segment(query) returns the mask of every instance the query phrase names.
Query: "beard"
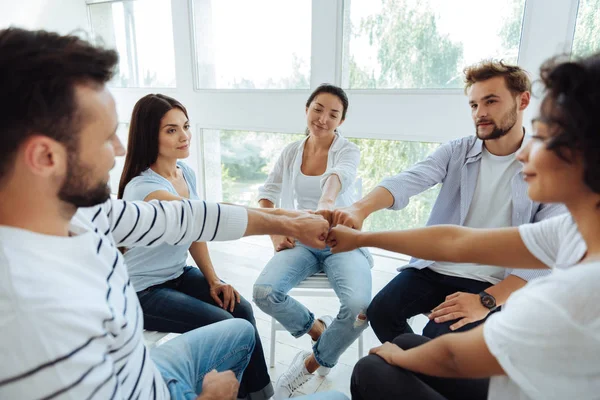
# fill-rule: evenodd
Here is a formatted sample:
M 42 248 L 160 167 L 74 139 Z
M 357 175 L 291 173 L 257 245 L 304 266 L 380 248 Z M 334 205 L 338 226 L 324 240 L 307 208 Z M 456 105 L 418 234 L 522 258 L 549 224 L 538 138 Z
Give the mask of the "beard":
M 107 182 L 98 182 L 94 184 L 88 183 L 93 175 L 92 170 L 89 166 L 79 160 L 77 156 L 71 155 L 76 153 L 71 150 L 67 162 L 67 174 L 61 187 L 58 193 L 59 199 L 77 208 L 82 207 L 90 207 L 106 202 L 110 197 L 110 189 Z
M 499 124 L 497 124 L 492 120 L 488 121 L 493 124 L 493 128 L 492 132 L 485 136 L 480 134 L 476 124 L 476 135 L 479 139 L 484 140 L 493 140 L 498 139 L 504 136 L 513 128 L 517 121 L 517 106 L 515 101 L 514 108 L 508 111 L 501 119 Z

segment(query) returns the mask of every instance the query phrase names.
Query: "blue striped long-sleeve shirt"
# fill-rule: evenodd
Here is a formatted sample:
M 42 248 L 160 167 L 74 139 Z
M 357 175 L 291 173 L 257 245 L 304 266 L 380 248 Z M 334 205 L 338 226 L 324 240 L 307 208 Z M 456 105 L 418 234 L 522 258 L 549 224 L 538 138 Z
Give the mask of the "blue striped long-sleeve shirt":
M 426 225 L 453 224 L 463 226 L 475 191 L 482 155 L 483 142 L 474 136 L 468 136 L 442 144 L 435 152 L 409 169 L 389 178 L 385 178 L 379 185 L 389 191 L 395 199 L 391 209 L 400 210 L 408 205 L 410 198 L 437 184 L 443 183 Z M 527 185 L 520 170 L 511 180 L 512 212 L 512 227 L 540 221 L 568 212 L 562 204 L 543 204 L 532 201 L 527 194 Z M 534 278 L 548 274 L 550 270 L 509 270 L 508 273 L 518 276 L 528 281 Z M 421 269 L 431 266 L 435 261 L 412 258 L 406 267 Z

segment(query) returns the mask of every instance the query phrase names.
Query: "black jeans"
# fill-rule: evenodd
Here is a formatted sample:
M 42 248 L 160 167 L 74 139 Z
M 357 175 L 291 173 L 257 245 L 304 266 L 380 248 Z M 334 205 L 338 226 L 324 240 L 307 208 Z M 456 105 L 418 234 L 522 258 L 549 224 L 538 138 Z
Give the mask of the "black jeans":
M 137 293 L 144 315 L 144 328 L 152 331 L 182 333 L 217 322 L 233 318 L 243 318 L 254 325 L 256 343 L 249 363 L 243 375 L 238 397 L 248 396 L 253 399 L 266 399 L 273 395 L 273 391 L 266 363 L 251 304 L 242 297 L 240 304 L 236 304 L 232 313 L 219 307 L 211 297 L 208 283 L 199 269 L 194 267 L 185 267 L 182 275 L 175 279 L 162 284 L 150 287 Z
M 351 380 L 351 391 L 353 400 L 386 400 L 390 399 L 399 400 L 483 400 L 487 399 L 489 384 L 489 379 L 475 379 L 439 378 L 417 373 L 398 367 L 390 365 L 377 355 L 370 355 L 363 358 L 355 365 Z M 431 340 L 423 336 L 412 334 L 403 334 L 394 339 L 393 343 L 405 350 L 418 346 Z
M 437 273 L 427 268 L 420 270 L 410 268 L 404 270 L 393 279 L 375 296 L 367 310 L 368 319 L 375 333 L 381 342 L 391 341 L 399 335 L 413 332 L 407 321 L 411 317 L 430 311 L 444 301 L 447 296 L 458 291 L 477 294 L 491 286 L 491 283 L 471 279 L 449 276 Z M 437 323 L 432 320 L 424 328 L 423 335 L 430 338 L 434 338 L 443 334 L 452 332 L 449 328 L 456 320 L 443 323 Z M 485 321 L 485 319 L 464 326 L 454 332 L 459 332 L 472 329 Z

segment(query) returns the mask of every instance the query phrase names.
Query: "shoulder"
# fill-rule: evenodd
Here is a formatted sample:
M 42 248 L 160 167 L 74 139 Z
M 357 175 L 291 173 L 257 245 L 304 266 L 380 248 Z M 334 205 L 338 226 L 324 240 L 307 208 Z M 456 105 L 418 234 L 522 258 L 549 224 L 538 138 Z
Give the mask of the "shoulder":
M 139 175 L 133 178 L 125 187 L 122 199 L 131 201 L 134 200 L 143 200 L 151 191 L 163 190 L 172 191 L 165 179 L 155 174 L 150 171 L 146 170 Z

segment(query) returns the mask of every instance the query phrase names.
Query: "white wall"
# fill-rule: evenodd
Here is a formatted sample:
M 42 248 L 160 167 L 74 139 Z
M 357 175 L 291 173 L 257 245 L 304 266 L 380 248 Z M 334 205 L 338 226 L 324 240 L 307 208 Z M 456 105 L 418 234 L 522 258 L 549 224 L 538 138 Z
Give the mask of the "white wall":
M 0 29 L 13 26 L 29 29 L 44 29 L 58 32 L 62 34 L 66 34 L 78 29 L 89 30 L 88 26 L 87 11 L 85 0 L 0 0 Z

